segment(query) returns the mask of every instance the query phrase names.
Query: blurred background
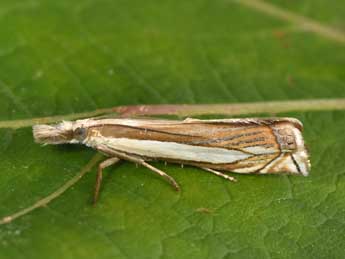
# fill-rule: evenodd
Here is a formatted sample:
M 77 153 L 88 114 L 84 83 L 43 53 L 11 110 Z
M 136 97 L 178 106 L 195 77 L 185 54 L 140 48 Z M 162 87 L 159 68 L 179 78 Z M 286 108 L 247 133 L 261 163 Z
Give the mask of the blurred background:
M 88 112 L 120 105 L 145 104 L 168 104 L 232 103 L 345 97 L 345 2 L 338 0 L 327 1 L 249 0 L 138 1 L 106 0 L 72 1 L 30 0 L 16 1 L 0 0 L 0 217 L 27 206 L 55 190 L 85 167 L 96 152 L 80 146 L 42 147 L 32 142 L 31 128 L 7 122 L 56 115 L 68 116 L 81 112 Z M 75 186 L 46 207 L 5 226 L 0 226 L 0 258 L 235 258 L 343 258 L 345 222 L 344 135 L 345 111 L 284 112 L 277 116 L 294 116 L 305 124 L 305 137 L 311 153 L 312 167 L 311 176 L 307 178 L 288 176 L 238 176 L 239 183 L 231 184 L 194 168 L 169 165 L 164 169 L 180 182 L 183 191 L 178 195 L 165 183 L 145 169 L 126 163 L 106 170 L 106 177 L 99 203 L 94 209 L 90 204 L 95 175 L 95 167 Z M 157 167 L 164 168 L 164 164 L 157 163 Z

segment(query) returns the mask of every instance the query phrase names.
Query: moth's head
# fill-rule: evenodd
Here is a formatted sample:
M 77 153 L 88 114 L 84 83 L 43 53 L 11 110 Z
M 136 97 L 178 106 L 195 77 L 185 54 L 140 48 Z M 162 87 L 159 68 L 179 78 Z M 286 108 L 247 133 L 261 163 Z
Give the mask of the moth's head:
M 43 124 L 41 125 L 37 125 L 33 126 L 33 134 L 35 142 L 45 144 L 57 144 L 74 143 L 78 143 L 85 138 L 86 131 L 84 128 L 76 127 L 75 122 L 68 121 L 64 121 L 58 124 L 50 125 Z

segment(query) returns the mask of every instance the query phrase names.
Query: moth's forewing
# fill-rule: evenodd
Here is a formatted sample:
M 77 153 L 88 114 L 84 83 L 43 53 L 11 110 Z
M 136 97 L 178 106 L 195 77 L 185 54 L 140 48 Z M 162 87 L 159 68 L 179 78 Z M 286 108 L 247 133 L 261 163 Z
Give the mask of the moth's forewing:
M 302 127 L 299 121 L 292 119 L 241 119 L 219 120 L 200 120 L 188 119 L 184 121 L 159 120 L 102 119 L 104 120 L 86 120 L 77 122 L 87 129 L 87 136 L 84 143 L 95 148 L 102 146 L 125 153 L 142 157 L 146 159 L 155 159 L 200 166 L 242 173 L 272 173 L 287 172 L 307 175 L 309 167 L 308 156 L 305 149 L 301 132 Z

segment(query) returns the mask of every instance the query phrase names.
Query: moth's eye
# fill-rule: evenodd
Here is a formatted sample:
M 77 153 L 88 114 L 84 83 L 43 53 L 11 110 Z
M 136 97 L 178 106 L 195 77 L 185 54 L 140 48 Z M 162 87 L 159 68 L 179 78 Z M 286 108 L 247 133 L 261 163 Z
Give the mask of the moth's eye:
M 78 139 L 83 138 L 87 137 L 86 136 L 86 129 L 84 128 L 79 127 L 75 129 L 74 133 L 74 137 Z

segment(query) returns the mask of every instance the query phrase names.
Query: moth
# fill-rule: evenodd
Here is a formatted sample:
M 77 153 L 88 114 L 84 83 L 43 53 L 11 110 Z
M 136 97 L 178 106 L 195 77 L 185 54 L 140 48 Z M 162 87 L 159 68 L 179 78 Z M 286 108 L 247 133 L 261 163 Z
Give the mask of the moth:
M 99 164 L 94 194 L 94 203 L 98 199 L 102 178 L 102 170 L 122 160 L 127 160 L 146 167 L 166 179 L 177 191 L 181 189 L 174 179 L 163 171 L 147 162 L 156 160 L 189 165 L 201 168 L 216 175 L 231 181 L 236 179 L 224 173 L 226 171 L 244 174 L 278 174 L 285 173 L 308 176 L 310 168 L 310 162 L 302 135 L 303 126 L 299 120 L 292 118 L 257 118 L 235 119 L 203 120 L 188 118 L 182 121 L 174 120 L 144 119 L 116 119 L 112 118 L 104 119 L 93 118 L 74 121 L 66 121 L 53 125 L 33 125 L 33 134 L 36 142 L 46 144 L 62 144 L 66 143 L 81 144 L 94 148 L 109 158 Z

